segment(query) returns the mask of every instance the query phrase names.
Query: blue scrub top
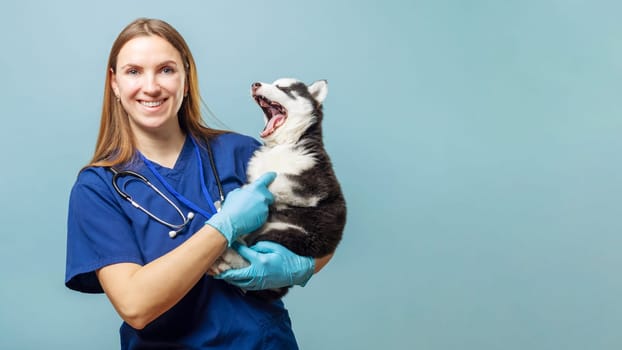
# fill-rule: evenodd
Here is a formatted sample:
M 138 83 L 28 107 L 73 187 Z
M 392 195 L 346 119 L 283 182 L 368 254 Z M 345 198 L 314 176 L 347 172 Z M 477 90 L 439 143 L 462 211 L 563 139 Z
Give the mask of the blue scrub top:
M 104 293 L 94 272 L 100 268 L 114 263 L 129 262 L 144 265 L 177 247 L 203 226 L 207 218 L 197 213 L 185 230 L 172 240 L 168 234 L 171 229 L 150 218 L 121 197 L 112 187 L 112 173 L 106 168 L 92 167 L 81 171 L 72 189 L 69 204 L 66 273 L 65 286 L 75 290 L 88 293 Z M 269 302 L 244 295 L 238 288 L 205 275 L 180 302 L 142 330 L 136 330 L 124 322 L 120 329 L 122 349 L 297 349 L 289 315 L 281 301 Z M 192 142 L 188 137 L 173 170 L 154 164 L 156 169 L 175 190 L 208 212 L 210 207 L 201 190 L 200 181 L 204 181 L 214 202 L 220 197 L 205 147 L 198 143 L 206 179 L 200 179 L 198 164 Z M 222 185 L 225 193 L 245 184 L 247 162 L 259 145 L 256 139 L 228 132 L 215 138 L 210 143 Z M 174 209 L 152 190 L 141 182 L 125 177 L 118 181 L 136 201 L 159 217 L 170 223 L 180 223 L 181 219 Z M 169 193 L 141 160 L 128 167 L 146 177 L 186 213 L 191 210 Z

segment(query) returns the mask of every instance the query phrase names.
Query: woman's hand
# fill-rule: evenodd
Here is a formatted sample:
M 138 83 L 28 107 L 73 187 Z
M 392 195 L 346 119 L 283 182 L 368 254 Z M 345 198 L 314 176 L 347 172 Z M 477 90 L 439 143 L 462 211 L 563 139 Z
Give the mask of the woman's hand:
M 259 290 L 286 287 L 296 285 L 304 286 L 314 273 L 315 267 L 315 260 L 310 257 L 298 256 L 283 246 L 273 242 L 265 241 L 261 241 L 249 248 L 236 242 L 232 247 L 234 249 L 250 263 L 250 266 L 239 269 L 231 269 L 215 276 L 215 278 L 224 280 L 231 284 L 246 290 Z
M 250 233 L 261 227 L 265 222 L 267 218 L 269 210 L 269 205 L 274 202 L 274 198 L 268 187 L 276 177 L 276 173 L 272 172 L 268 172 L 260 177 L 252 183 L 232 191 L 227 196 L 220 211 L 212 216 L 206 223 L 219 231 L 228 240 L 229 247 L 239 236 Z

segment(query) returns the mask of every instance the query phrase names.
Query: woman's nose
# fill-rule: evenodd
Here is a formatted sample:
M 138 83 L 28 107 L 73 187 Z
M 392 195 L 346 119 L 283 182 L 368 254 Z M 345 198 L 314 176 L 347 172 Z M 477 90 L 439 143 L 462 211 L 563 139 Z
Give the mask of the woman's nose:
M 160 91 L 160 86 L 155 75 L 151 74 L 146 74 L 145 77 L 145 81 L 143 87 L 143 89 L 145 92 L 150 94 L 157 93 Z

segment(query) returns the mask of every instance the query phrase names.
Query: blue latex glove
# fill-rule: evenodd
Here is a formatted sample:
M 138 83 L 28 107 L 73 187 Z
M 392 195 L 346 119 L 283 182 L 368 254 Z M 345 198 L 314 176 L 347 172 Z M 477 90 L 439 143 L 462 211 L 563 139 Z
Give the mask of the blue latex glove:
M 250 248 L 237 242 L 231 247 L 234 249 L 250 263 L 250 266 L 239 269 L 231 269 L 215 276 L 215 278 L 224 280 L 231 284 L 246 290 L 259 290 L 286 287 L 296 285 L 304 286 L 314 273 L 315 265 L 315 259 L 308 257 L 299 256 L 277 243 L 266 241 L 261 241 Z
M 231 191 L 226 197 L 220 211 L 212 216 L 206 223 L 219 231 L 227 239 L 229 247 L 240 236 L 250 233 L 261 227 L 266 221 L 269 211 L 269 205 L 273 203 L 274 199 L 272 194 L 268 189 L 269 184 L 276 178 L 276 172 L 268 172 L 253 182 L 240 188 Z

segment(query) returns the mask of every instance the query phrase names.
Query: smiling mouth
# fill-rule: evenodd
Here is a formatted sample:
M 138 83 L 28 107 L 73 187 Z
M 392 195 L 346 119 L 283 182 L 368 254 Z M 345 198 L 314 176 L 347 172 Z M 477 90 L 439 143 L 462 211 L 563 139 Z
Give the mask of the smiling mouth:
M 148 101 L 140 100 L 139 103 L 144 106 L 149 107 L 151 108 L 160 106 L 161 105 L 165 102 L 165 99 L 161 100 L 155 101 Z
M 261 95 L 253 95 L 253 97 L 264 113 L 265 117 L 265 125 L 264 129 L 260 134 L 261 137 L 264 138 L 268 136 L 281 126 L 282 126 L 287 118 L 287 110 L 280 104 L 276 102 L 272 101 Z

